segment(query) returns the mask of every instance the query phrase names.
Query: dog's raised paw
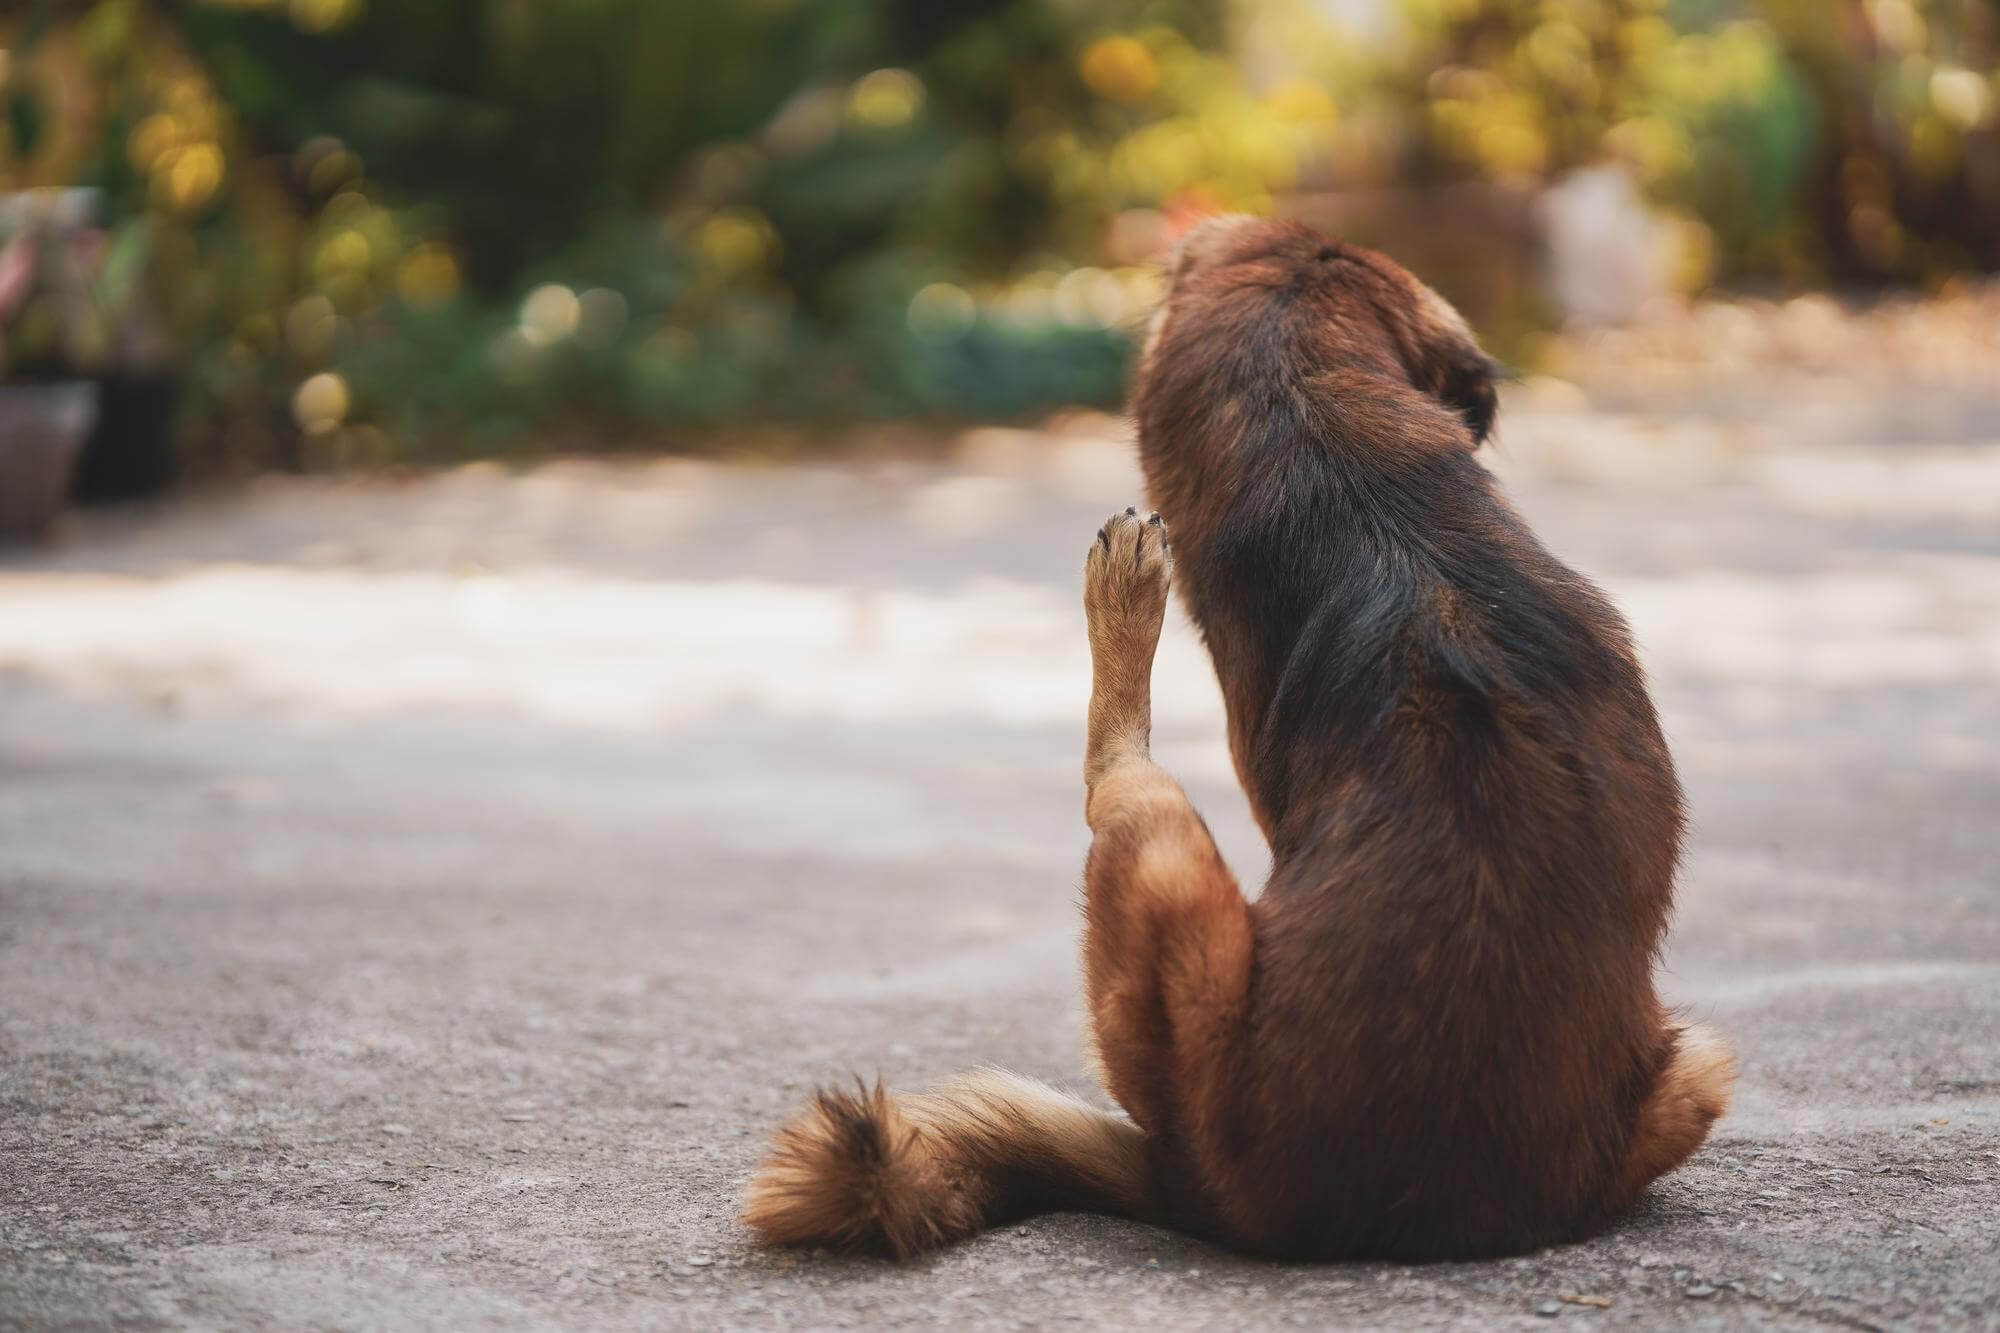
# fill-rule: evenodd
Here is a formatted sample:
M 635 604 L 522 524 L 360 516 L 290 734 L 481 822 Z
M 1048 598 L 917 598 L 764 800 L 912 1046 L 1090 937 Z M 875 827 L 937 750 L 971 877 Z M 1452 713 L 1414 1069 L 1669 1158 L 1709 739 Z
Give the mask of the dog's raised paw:
M 1142 514 L 1134 507 L 1109 517 L 1097 533 L 1087 555 L 1085 573 L 1085 603 L 1094 642 L 1107 633 L 1125 635 L 1134 630 L 1149 631 L 1156 637 L 1163 618 L 1172 562 L 1167 530 L 1157 512 Z

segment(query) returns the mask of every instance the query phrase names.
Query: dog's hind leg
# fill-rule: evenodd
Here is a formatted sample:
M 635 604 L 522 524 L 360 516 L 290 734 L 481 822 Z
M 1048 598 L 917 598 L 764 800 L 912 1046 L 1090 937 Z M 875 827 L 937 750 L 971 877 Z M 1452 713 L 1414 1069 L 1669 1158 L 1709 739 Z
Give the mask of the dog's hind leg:
M 1241 1051 L 1241 1025 L 1250 983 L 1254 942 L 1249 907 L 1183 789 L 1150 758 L 1150 676 L 1164 613 L 1171 566 L 1166 532 L 1158 517 L 1127 511 L 1108 520 L 1086 559 L 1085 598 L 1093 660 L 1093 683 L 1085 764 L 1086 818 L 1094 835 L 1086 867 L 1085 973 L 1089 1008 L 1107 1088 L 1150 1136 L 1192 1148 L 1215 1139 Z

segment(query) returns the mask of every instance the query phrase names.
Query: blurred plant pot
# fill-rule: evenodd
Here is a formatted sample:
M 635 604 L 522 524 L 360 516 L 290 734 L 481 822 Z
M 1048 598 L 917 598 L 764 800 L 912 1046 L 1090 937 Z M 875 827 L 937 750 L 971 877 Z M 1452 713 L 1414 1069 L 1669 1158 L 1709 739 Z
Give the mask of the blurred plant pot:
M 97 380 L 97 412 L 75 473 L 72 495 L 80 504 L 145 498 L 165 491 L 177 477 L 177 460 L 172 427 L 179 396 L 178 380 L 168 372 L 115 371 Z
M 40 535 L 60 514 L 70 494 L 77 463 L 96 416 L 97 385 L 86 381 L 0 385 L 0 539 Z

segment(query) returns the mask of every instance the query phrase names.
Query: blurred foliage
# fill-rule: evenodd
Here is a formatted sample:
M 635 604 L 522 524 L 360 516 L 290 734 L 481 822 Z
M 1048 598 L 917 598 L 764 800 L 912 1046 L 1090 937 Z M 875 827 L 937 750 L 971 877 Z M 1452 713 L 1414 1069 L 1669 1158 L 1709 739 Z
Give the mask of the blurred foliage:
M 1117 399 L 1130 335 L 1157 293 L 1152 258 L 1187 220 L 1220 208 L 1281 209 L 1304 194 L 1470 181 L 1529 191 L 1573 168 L 1618 160 L 1670 219 L 1680 281 L 1936 281 L 1963 268 L 2000 266 L 2000 120 L 1995 114 L 1996 7 L 1984 0 L 970 0 L 737 0 L 719 5 L 600 0 L 41 0 L 0 23 L 0 188 L 86 184 L 101 191 L 105 255 L 145 255 L 147 312 L 180 369 L 189 440 L 218 459 L 310 465 L 489 453 L 584 433 L 600 444 L 741 420 L 1010 415 Z M 23 348 L 37 299 L 10 321 L 5 348 L 17 372 L 38 364 Z M 134 319 L 126 297 L 99 322 Z
M 1416 40 L 1402 67 L 1401 93 L 1421 114 L 1417 132 L 1427 166 L 1456 165 L 1494 177 L 1535 181 L 1606 158 L 1625 163 L 1655 202 L 1697 225 L 1682 230 L 1692 282 L 1775 278 L 1795 287 L 1833 281 L 1938 281 L 1959 270 L 2000 268 L 2000 5 L 1974 0 L 1410 0 Z

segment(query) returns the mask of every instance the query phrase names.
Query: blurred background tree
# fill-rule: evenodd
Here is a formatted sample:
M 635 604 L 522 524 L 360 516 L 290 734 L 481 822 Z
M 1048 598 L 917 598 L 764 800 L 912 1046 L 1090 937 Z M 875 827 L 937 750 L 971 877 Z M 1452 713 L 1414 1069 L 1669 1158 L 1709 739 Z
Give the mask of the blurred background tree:
M 1810 285 L 1832 281 L 1940 281 L 1954 272 L 2000 266 L 2000 122 L 1993 116 L 2000 51 L 2000 6 L 1981 0 L 1420 0 L 1407 6 L 1421 53 L 1403 63 L 1406 96 L 1423 106 L 1420 161 L 1428 170 L 1458 168 L 1537 181 L 1607 157 L 1627 165 L 1656 203 L 1696 223 L 1694 278 Z
M 130 357 L 127 324 L 154 323 L 180 386 L 181 432 L 193 457 L 212 463 L 313 466 L 461 456 L 566 444 L 672 443 L 722 423 L 1020 414 L 1118 399 L 1131 333 L 1157 293 L 1152 259 L 1188 220 L 1224 207 L 1314 213 L 1309 200 L 1374 192 L 1447 234 L 1463 269 L 1521 268 L 1471 202 L 1486 195 L 1532 199 L 1573 172 L 1616 164 L 1659 216 L 1673 285 L 1930 282 L 2000 266 L 2000 9 L 1984 0 L 900 0 L 399 0 L 38 0 L 0 24 L 0 190 L 94 186 L 108 255 L 144 278 L 145 300 L 75 297 L 108 331 L 90 345 L 51 341 L 60 293 L 28 287 L 6 319 L 5 355 L 15 375 Z M 1451 263 L 1419 263 L 1504 342 L 1560 313 L 1526 285 L 1483 303 Z

